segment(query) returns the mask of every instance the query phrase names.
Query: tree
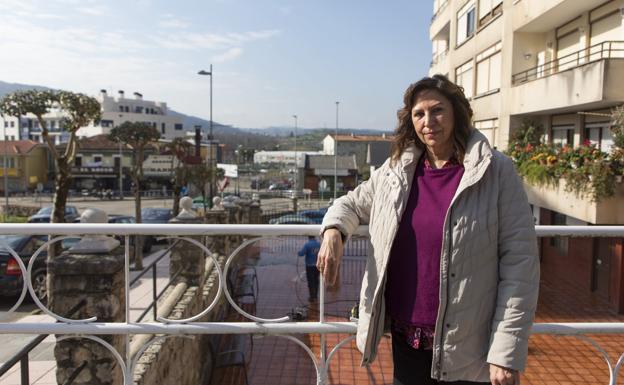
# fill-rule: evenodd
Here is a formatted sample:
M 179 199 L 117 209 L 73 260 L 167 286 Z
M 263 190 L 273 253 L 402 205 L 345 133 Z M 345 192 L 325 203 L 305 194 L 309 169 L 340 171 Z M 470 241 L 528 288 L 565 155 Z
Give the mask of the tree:
M 48 147 L 56 166 L 55 181 L 54 207 L 51 222 L 56 223 L 64 222 L 65 216 L 65 207 L 71 180 L 71 167 L 75 158 L 77 147 L 77 129 L 88 125 L 92 122 L 97 121 L 101 118 L 101 105 L 95 98 L 82 94 L 65 91 L 48 91 L 27 90 L 25 91 L 17 91 L 7 95 L 0 101 L 0 114 L 19 117 L 29 113 L 35 116 L 41 128 L 41 135 Z M 54 109 L 58 109 L 66 113 L 60 124 L 61 129 L 69 133 L 69 139 L 63 152 L 57 151 L 54 141 L 50 136 L 47 123 L 43 116 Z
M 179 212 L 179 203 L 182 187 L 188 182 L 187 177 L 186 168 L 184 161 L 187 155 L 191 145 L 188 141 L 179 137 L 174 139 L 169 143 L 165 144 L 163 147 L 166 151 L 172 155 L 171 174 L 173 197 L 173 215 L 176 216 Z M 177 164 L 174 164 L 175 160 L 177 160 Z
M 143 170 L 144 154 L 146 147 L 160 138 L 160 132 L 150 124 L 142 122 L 131 122 L 127 121 L 113 128 L 108 136 L 110 140 L 127 145 L 132 149 L 135 158 L 130 171 L 133 184 L 132 188 L 135 200 L 135 215 L 137 224 L 142 222 L 141 213 L 141 204 L 140 187 L 143 180 Z M 142 249 L 143 237 L 137 237 L 135 243 L 135 269 L 142 269 Z

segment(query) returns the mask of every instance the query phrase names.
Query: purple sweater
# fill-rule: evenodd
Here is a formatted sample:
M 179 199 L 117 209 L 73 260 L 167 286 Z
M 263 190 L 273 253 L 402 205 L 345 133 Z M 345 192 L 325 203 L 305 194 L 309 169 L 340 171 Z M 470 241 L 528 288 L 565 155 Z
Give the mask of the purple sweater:
M 440 260 L 444 220 L 451 201 L 456 191 L 464 171 L 463 165 L 455 164 L 448 164 L 438 170 L 426 167 L 423 155 L 416 169 L 407 205 L 394 241 L 389 260 L 385 295 L 388 312 L 393 319 L 413 325 L 434 328 L 439 304 Z

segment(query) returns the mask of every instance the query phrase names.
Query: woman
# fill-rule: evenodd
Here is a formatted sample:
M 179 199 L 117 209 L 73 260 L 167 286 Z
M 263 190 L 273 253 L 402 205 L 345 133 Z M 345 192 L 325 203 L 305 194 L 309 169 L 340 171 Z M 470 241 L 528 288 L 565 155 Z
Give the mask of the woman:
M 343 251 L 343 241 L 362 224 L 368 224 L 372 248 L 368 258 L 360 296 L 357 344 L 363 355 L 362 365 L 369 364 L 375 357 L 385 326 L 389 326 L 392 334 L 394 369 L 394 384 L 461 384 L 490 383 L 494 385 L 519 385 L 518 372 L 524 369 L 527 356 L 528 340 L 537 300 L 539 280 L 539 264 L 533 220 L 522 184 L 509 159 L 490 147 L 485 137 L 471 126 L 472 110 L 461 89 L 441 74 L 412 83 L 406 90 L 390 158 L 363 183 L 353 191 L 335 201 L 324 218 L 322 231 L 323 239 L 316 266 L 330 285 L 336 280 Z

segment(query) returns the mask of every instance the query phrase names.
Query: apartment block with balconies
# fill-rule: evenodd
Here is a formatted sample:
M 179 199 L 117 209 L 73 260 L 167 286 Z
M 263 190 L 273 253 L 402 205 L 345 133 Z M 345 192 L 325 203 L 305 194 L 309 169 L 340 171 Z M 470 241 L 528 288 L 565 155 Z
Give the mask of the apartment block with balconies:
M 620 81 L 624 76 L 624 0 L 435 0 L 430 32 L 433 50 L 430 74 L 441 73 L 462 86 L 474 110 L 474 126 L 482 132 L 495 147 L 506 151 L 512 134 L 528 121 L 544 128 L 543 142 L 574 148 L 588 142 L 605 152 L 611 151 L 613 145 L 610 114 L 613 108 L 624 103 L 624 89 Z M 614 270 L 622 260 L 623 240 L 587 239 L 571 239 L 563 241 L 542 241 L 542 262 L 554 266 L 563 274 L 608 299 L 614 308 L 624 312 L 624 273 Z M 538 224 L 624 224 L 624 185 L 616 180 L 613 197 L 597 200 L 566 191 L 564 182 L 553 186 L 524 184 Z
M 102 116 L 101 120 L 79 130 L 78 135 L 82 137 L 89 137 L 102 134 L 108 134 L 112 128 L 121 124 L 127 121 L 134 122 L 142 122 L 150 124 L 160 132 L 162 139 L 170 140 L 177 137 L 186 137 L 188 133 L 184 130 L 183 121 L 181 117 L 170 114 L 166 103 L 147 100 L 144 99 L 142 94 L 135 92 L 133 97 L 127 97 L 123 90 L 118 91 L 118 97 L 110 96 L 103 88 L 97 98 L 102 107 Z

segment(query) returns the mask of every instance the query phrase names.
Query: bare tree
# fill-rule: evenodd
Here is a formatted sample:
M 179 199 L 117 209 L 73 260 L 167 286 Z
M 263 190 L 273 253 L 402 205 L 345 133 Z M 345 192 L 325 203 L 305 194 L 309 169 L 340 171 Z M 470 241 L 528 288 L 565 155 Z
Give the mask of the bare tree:
M 132 188 L 135 200 L 135 215 L 137 224 L 142 222 L 141 213 L 141 194 L 140 187 L 143 180 L 143 166 L 145 149 L 149 145 L 157 141 L 160 137 L 158 130 L 148 123 L 140 122 L 131 122 L 127 121 L 113 128 L 108 136 L 111 141 L 125 144 L 133 149 L 134 161 L 130 171 L 133 184 Z M 136 237 L 135 246 L 135 269 L 143 269 L 142 258 L 142 251 L 143 237 Z
M 88 125 L 92 122 L 97 121 L 101 118 L 101 105 L 95 98 L 82 94 L 65 91 L 49 91 L 27 90 L 25 91 L 17 91 L 7 95 L 0 101 L 0 112 L 4 115 L 19 117 L 29 113 L 34 115 L 41 128 L 41 136 L 47 145 L 55 163 L 55 181 L 54 208 L 51 222 L 56 223 L 65 222 L 65 210 L 71 179 L 71 167 L 75 158 L 77 147 L 77 129 Z M 59 109 L 65 113 L 60 125 L 60 129 L 69 133 L 67 145 L 62 152 L 57 151 L 54 141 L 49 134 L 49 129 L 44 116 L 54 109 Z
M 179 212 L 179 201 L 181 197 L 181 192 L 182 188 L 188 181 L 186 169 L 184 162 L 188 154 L 189 149 L 192 147 L 188 141 L 179 137 L 174 139 L 169 143 L 165 144 L 163 147 L 166 151 L 172 155 L 171 170 L 171 176 L 173 196 L 173 215 L 176 216 Z

